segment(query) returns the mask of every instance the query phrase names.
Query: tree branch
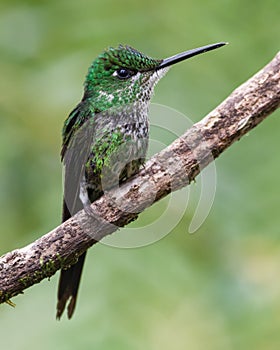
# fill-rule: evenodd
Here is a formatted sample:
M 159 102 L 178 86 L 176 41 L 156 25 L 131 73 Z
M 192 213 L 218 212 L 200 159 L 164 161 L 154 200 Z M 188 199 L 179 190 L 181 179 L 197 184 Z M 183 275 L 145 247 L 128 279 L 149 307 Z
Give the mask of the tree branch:
M 138 214 L 155 202 L 163 198 L 171 192 L 182 188 L 194 180 L 201 170 L 217 157 L 235 141 L 239 139 L 280 106 L 280 52 L 276 57 L 260 71 L 237 89 L 223 102 L 203 119 L 194 125 L 179 138 L 170 145 L 147 162 L 144 168 L 135 177 L 118 188 L 107 193 L 91 205 L 90 210 L 82 210 L 73 217 L 42 237 L 25 247 L 5 254 L 0 259 L 0 303 L 7 301 L 27 288 L 47 277 L 52 276 L 59 268 L 66 268 L 71 264 L 87 249 L 101 239 L 136 219 Z

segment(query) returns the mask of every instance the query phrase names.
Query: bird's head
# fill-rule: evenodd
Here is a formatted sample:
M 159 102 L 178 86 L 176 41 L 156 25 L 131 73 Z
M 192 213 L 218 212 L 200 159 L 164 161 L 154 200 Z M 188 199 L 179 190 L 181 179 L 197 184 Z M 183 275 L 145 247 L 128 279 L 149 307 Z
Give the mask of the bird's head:
M 116 107 L 137 102 L 148 102 L 151 98 L 155 84 L 164 76 L 170 66 L 176 63 L 201 53 L 212 50 L 224 45 L 226 43 L 218 43 L 187 51 L 165 59 L 154 59 L 144 54 L 129 46 L 124 46 L 120 45 L 116 48 L 109 48 L 99 55 L 93 62 L 88 71 L 85 83 L 85 87 L 84 100 L 90 99 L 101 112 L 112 107 Z

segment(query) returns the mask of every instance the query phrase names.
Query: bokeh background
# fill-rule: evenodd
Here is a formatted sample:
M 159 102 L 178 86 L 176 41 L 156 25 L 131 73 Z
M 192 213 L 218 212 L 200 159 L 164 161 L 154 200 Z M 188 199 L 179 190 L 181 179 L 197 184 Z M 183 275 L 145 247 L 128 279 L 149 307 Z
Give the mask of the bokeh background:
M 58 275 L 27 290 L 24 294 L 13 299 L 17 305 L 15 309 L 5 304 L 0 306 L 0 330 L 1 348 L 18 349 L 81 349 L 160 350 L 280 349 L 280 238 L 279 139 L 280 115 L 278 111 L 225 152 L 216 162 L 217 176 L 217 192 L 210 214 L 200 229 L 192 236 L 185 231 L 195 208 L 190 207 L 183 218 L 168 236 L 156 243 L 140 249 L 118 249 L 98 244 L 88 254 L 75 317 L 70 322 L 64 319 L 58 323 L 55 319 L 56 292 Z M 163 103 L 180 111 L 197 121 L 224 99 L 231 91 L 271 60 L 279 49 L 280 19 L 280 2 L 276 0 L 257 1 L 183 1 L 123 1 L 102 0 L 20 1 L 2 0 L 0 4 L 0 183 L 0 249 L 1 253 L 26 245 L 59 224 L 61 215 L 62 182 L 60 158 L 61 130 L 64 119 L 81 97 L 83 80 L 90 63 L 104 47 L 127 43 L 154 57 L 166 57 L 187 49 L 219 41 L 229 41 L 231 45 L 174 67 L 157 87 L 153 102 Z M 158 206 L 145 212 L 143 218 L 150 221 L 162 209 Z

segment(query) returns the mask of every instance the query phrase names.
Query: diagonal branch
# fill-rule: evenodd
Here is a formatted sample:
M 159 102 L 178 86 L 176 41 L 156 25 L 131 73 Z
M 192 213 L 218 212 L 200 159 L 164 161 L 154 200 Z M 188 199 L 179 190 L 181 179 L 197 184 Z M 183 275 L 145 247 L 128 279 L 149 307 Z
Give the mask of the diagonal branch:
M 23 248 L 15 250 L 4 255 L 0 259 L 0 303 L 7 301 L 27 288 L 47 277 L 52 276 L 59 268 L 65 268 L 74 263 L 83 252 L 99 240 L 136 219 L 138 214 L 155 202 L 163 198 L 171 192 L 182 188 L 194 180 L 201 170 L 217 157 L 235 141 L 239 139 L 280 106 L 280 52 L 276 57 L 260 71 L 237 89 L 223 102 L 203 119 L 194 125 L 179 138 L 170 145 L 147 162 L 144 168 L 135 177 L 118 188 L 107 193 L 92 205 L 87 212 L 83 210 L 67 221 L 34 242 Z

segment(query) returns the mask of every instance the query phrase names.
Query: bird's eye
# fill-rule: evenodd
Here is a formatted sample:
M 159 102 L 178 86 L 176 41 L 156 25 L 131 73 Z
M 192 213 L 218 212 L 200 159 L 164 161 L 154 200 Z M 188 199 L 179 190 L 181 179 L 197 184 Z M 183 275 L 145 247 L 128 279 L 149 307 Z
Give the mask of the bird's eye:
M 120 79 L 128 79 L 134 75 L 135 75 L 135 72 L 125 68 L 120 68 L 116 70 L 113 74 L 115 76 L 119 78 Z

